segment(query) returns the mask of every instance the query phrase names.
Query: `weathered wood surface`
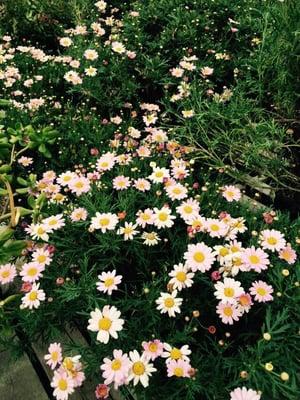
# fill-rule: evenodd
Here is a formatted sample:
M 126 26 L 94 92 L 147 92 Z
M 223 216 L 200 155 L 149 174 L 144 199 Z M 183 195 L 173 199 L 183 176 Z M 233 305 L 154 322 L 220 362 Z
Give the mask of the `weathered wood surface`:
M 9 352 L 4 351 L 0 353 L 0 400 L 47 400 L 52 399 L 51 394 L 47 395 L 47 387 L 44 387 L 31 362 L 27 355 L 22 356 L 19 360 L 15 361 L 10 360 Z M 79 388 L 70 396 L 70 400 L 95 400 L 95 389 L 97 384 L 101 381 L 99 368 L 99 380 L 88 379 L 84 382 L 83 386 Z M 47 345 L 40 342 L 30 344 L 45 373 L 48 379 L 45 385 L 49 385 L 54 373 L 47 367 L 44 360 L 44 356 L 47 352 Z M 77 329 L 68 329 L 62 337 L 62 343 L 72 342 L 79 343 L 84 346 L 88 346 L 84 338 Z M 118 391 L 112 389 L 110 395 L 110 400 L 125 400 Z M 50 393 L 53 391 L 49 387 Z
M 8 351 L 0 352 L 0 399 L 3 400 L 50 400 L 49 399 L 27 355 L 25 355 L 16 361 L 11 361 Z

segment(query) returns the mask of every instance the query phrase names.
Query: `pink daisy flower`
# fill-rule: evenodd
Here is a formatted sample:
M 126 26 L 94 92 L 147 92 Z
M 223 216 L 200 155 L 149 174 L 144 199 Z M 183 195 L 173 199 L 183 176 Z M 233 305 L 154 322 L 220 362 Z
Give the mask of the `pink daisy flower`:
M 9 263 L 0 266 L 0 284 L 4 285 L 5 284 L 12 282 L 17 275 L 16 267 L 13 265 Z
M 272 301 L 274 297 L 270 294 L 273 293 L 273 287 L 260 280 L 261 281 L 255 281 L 250 288 L 250 294 L 255 297 L 253 299 L 259 302 L 265 302 Z
M 250 294 L 246 293 L 244 293 L 240 295 L 237 300 L 238 302 L 238 306 L 243 313 L 245 312 L 248 313 L 250 309 L 253 304 L 252 298 L 251 298 Z
M 174 183 L 176 184 L 171 184 L 166 186 L 165 189 L 168 196 L 172 201 L 179 200 L 181 200 L 187 197 L 187 192 L 188 192 L 186 187 L 178 183 Z
M 230 392 L 230 400 L 259 400 L 261 399 L 261 395 L 257 392 L 251 389 L 247 389 L 246 387 L 241 387 L 243 388 L 237 388 Z
M 22 303 L 20 306 L 21 309 L 27 308 L 31 309 L 40 307 L 40 302 L 45 300 L 46 296 L 44 291 L 41 289 L 39 289 L 39 283 L 33 283 L 30 291 L 26 293 L 22 299 Z
M 250 247 L 252 248 L 247 248 L 243 251 L 241 255 L 241 259 L 243 263 L 243 268 L 246 270 L 251 270 L 251 269 L 257 272 L 260 272 L 267 269 L 270 262 L 268 254 L 263 251 L 262 249 L 258 248 L 257 249 L 253 246 Z
M 83 195 L 81 194 L 85 193 L 89 192 L 90 188 L 90 182 L 88 178 L 81 176 L 76 176 L 76 177 L 72 179 L 68 185 L 72 193 L 75 193 L 77 197 L 78 196 Z
M 38 248 L 33 252 L 32 257 L 32 261 L 33 261 L 43 266 L 50 265 L 52 259 L 48 250 L 44 248 Z
M 131 363 L 126 353 L 123 353 L 122 350 L 116 350 L 116 348 L 113 352 L 113 358 L 112 360 L 108 358 L 104 358 L 103 363 L 99 368 L 103 371 L 102 375 L 105 380 L 104 382 L 107 386 L 113 382 L 116 390 L 120 385 L 124 384 L 127 380 Z
M 211 237 L 216 237 L 218 238 L 226 236 L 226 235 L 228 231 L 228 227 L 224 221 L 218 219 L 208 218 L 207 219 L 205 224 L 205 228 L 208 233 Z
M 176 211 L 184 221 L 189 223 L 190 221 L 199 216 L 200 206 L 198 201 L 194 199 L 190 198 L 181 203 L 176 209 Z
M 279 251 L 286 247 L 286 240 L 284 239 L 284 235 L 279 231 L 273 229 L 271 230 L 266 229 L 268 230 L 263 230 L 260 234 L 260 243 L 263 249 L 265 249 L 269 250 L 273 252 L 276 251 L 274 250 Z
M 191 370 L 191 366 L 189 362 L 181 359 L 177 360 L 171 360 L 171 361 L 167 363 L 167 373 L 168 377 L 170 377 L 174 376 L 180 378 L 190 378 L 189 370 L 190 371 Z
M 29 157 L 27 157 L 23 156 L 18 159 L 18 163 L 25 167 L 26 167 L 32 164 L 33 163 L 33 159 Z
M 146 146 L 141 146 L 137 149 L 137 153 L 139 157 L 150 157 L 151 155 L 151 150 Z
M 149 181 L 143 178 L 139 178 L 139 179 L 134 180 L 134 184 L 133 186 L 138 190 L 142 192 L 149 191 L 151 187 L 151 185 Z
M 124 190 L 128 189 L 129 186 L 130 188 L 130 180 L 129 178 L 122 175 L 120 176 L 118 176 L 113 179 L 113 188 L 117 190 Z
M 188 250 L 184 254 L 184 258 L 188 267 L 195 273 L 198 269 L 202 272 L 208 271 L 211 267 L 215 260 L 215 256 L 211 248 L 207 246 L 202 242 L 201 243 L 193 244 L 188 245 Z
M 73 393 L 74 391 L 74 385 L 72 377 L 68 375 L 69 374 L 65 371 L 54 371 L 54 376 L 52 380 L 51 385 L 54 389 L 53 395 L 55 396 L 57 400 L 68 400 L 69 395 Z
M 79 207 L 81 208 L 75 208 L 70 215 L 70 218 L 72 222 L 85 221 L 87 218 L 87 210 L 85 208 Z
M 290 247 L 292 246 L 288 245 L 286 247 L 282 249 L 279 253 L 279 258 L 286 261 L 289 264 L 294 264 L 297 258 L 297 255 L 295 250 Z
M 158 357 L 162 355 L 164 349 L 164 345 L 163 344 L 160 340 L 156 339 L 148 342 L 142 342 L 142 346 L 144 350 L 143 354 L 148 358 L 153 361 Z
M 22 267 L 22 269 L 20 273 L 20 277 L 21 275 L 24 282 L 28 282 L 32 283 L 38 280 L 42 277 L 42 273 L 45 269 L 45 266 L 34 261 L 33 262 L 25 263 Z
M 136 219 L 136 223 L 143 228 L 145 228 L 147 224 L 148 225 L 152 225 L 154 222 L 154 213 L 152 209 L 148 208 L 144 210 L 139 210 L 136 214 L 138 218 Z
M 238 321 L 239 319 L 242 315 L 242 310 L 236 305 L 228 303 L 229 302 L 225 303 L 220 302 L 217 306 L 216 311 L 219 316 L 224 324 L 226 324 L 233 325 L 234 321 Z
M 115 164 L 116 160 L 116 158 L 114 154 L 109 152 L 101 156 L 97 161 L 97 170 L 101 172 L 111 170 Z
M 222 196 L 229 202 L 237 201 L 240 200 L 241 196 L 241 192 L 240 189 L 232 185 L 225 185 L 222 192 Z
M 49 365 L 52 370 L 54 370 L 58 364 L 60 364 L 62 361 L 62 351 L 61 344 L 56 342 L 51 344 L 50 345 L 48 349 L 48 354 L 44 356 L 45 361 L 46 359 L 46 364 Z

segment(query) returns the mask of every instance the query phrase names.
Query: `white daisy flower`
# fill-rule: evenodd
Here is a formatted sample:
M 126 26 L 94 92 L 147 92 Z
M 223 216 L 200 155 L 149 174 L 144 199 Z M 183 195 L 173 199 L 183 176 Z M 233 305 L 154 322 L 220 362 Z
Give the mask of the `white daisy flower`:
M 120 235 L 124 235 L 124 239 L 125 241 L 129 240 L 133 240 L 134 236 L 140 232 L 134 229 L 137 227 L 137 224 L 133 224 L 132 222 L 125 222 L 125 226 L 118 229 L 117 233 Z
M 157 183 L 161 183 L 163 182 L 165 178 L 169 178 L 170 177 L 169 170 L 165 168 L 155 167 L 154 166 L 152 174 L 148 177 L 152 182 Z
M 93 332 L 97 332 L 97 340 L 105 344 L 107 344 L 111 335 L 114 339 L 118 339 L 118 332 L 123 329 L 124 319 L 119 318 L 121 314 L 116 307 L 107 305 L 100 311 L 97 307 L 94 312 L 93 310 L 90 314 L 91 317 L 88 322 L 89 324 L 87 328 Z
M 166 360 L 166 364 L 167 363 L 173 360 L 181 360 L 190 361 L 189 355 L 191 354 L 191 350 L 190 350 L 188 345 L 185 345 L 179 348 L 171 346 L 170 344 L 166 343 L 164 343 L 164 352 L 162 353 L 162 357 L 167 359 Z
M 216 290 L 214 293 L 215 297 L 221 301 L 223 303 L 237 304 L 237 298 L 243 294 L 245 290 L 241 287 L 241 283 L 231 278 L 224 278 L 223 282 L 219 281 L 214 285 Z
M 165 206 L 160 209 L 156 208 L 154 208 L 154 225 L 159 229 L 173 226 L 174 222 L 173 220 L 177 217 L 171 215 L 171 209 Z
M 33 283 L 30 292 L 26 293 L 24 297 L 23 295 L 22 302 L 20 306 L 21 309 L 27 308 L 31 309 L 40 307 L 40 302 L 45 300 L 46 296 L 44 291 L 41 289 L 39 289 L 39 283 Z
M 190 272 L 189 271 L 187 266 L 182 264 L 182 263 L 177 264 L 179 265 L 174 265 L 174 269 L 168 275 L 172 278 L 169 282 L 169 284 L 173 286 L 173 288 L 178 290 L 180 291 L 185 288 L 187 287 L 191 287 L 193 283 L 192 277 L 193 278 L 194 277 L 194 273 Z
M 91 223 L 90 227 L 96 230 L 100 229 L 102 233 L 104 233 L 108 230 L 114 230 L 118 222 L 118 217 L 116 214 L 108 213 L 102 213 L 96 212 L 96 216 L 91 219 Z
M 160 292 L 160 297 L 156 300 L 157 308 L 162 314 L 164 313 L 168 313 L 169 317 L 175 317 L 175 313 L 179 313 L 181 312 L 180 307 L 183 301 L 183 299 L 181 298 L 177 298 L 177 291 L 175 290 L 170 294 L 171 293 L 166 293 Z
M 150 246 L 156 245 L 161 240 L 157 233 L 153 231 L 151 232 L 144 232 L 142 235 L 142 239 L 144 239 L 143 245 L 144 244 Z
M 102 292 L 106 293 L 106 291 L 108 295 L 111 295 L 113 290 L 117 290 L 118 289 L 117 285 L 121 283 L 122 277 L 121 275 L 116 275 L 116 269 L 112 271 L 106 272 L 102 272 L 102 274 L 98 275 L 98 280 L 99 278 L 100 282 L 97 282 L 97 289 Z
M 133 380 L 133 385 L 136 386 L 140 382 L 146 388 L 149 384 L 149 378 L 152 374 L 152 373 L 156 371 L 156 368 L 154 368 L 152 363 L 150 363 L 148 358 L 144 353 L 142 356 L 135 350 L 128 353 L 131 361 L 131 365 L 129 373 L 128 380 L 129 381 Z

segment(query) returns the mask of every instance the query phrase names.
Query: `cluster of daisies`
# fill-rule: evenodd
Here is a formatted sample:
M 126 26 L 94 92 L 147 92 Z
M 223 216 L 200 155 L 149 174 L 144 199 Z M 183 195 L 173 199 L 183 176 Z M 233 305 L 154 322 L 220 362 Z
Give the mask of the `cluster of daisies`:
M 85 375 L 83 371 L 83 366 L 80 361 L 81 357 L 80 355 L 69 357 L 63 357 L 62 347 L 60 343 L 51 343 L 48 349 L 48 353 L 44 357 L 47 365 L 54 371 L 54 375 L 50 385 L 54 389 L 53 394 L 57 400 L 67 400 L 69 396 L 74 392 L 74 390 L 82 385 L 85 379 Z
M 23 252 L 23 257 L 14 264 L 8 263 L 9 264 L 0 265 L 0 285 L 6 285 L 11 284 L 16 279 L 21 280 L 20 292 L 24 294 L 21 300 L 21 309 L 27 308 L 31 310 L 36 309 L 40 306 L 41 302 L 45 301 L 46 297 L 44 290 L 40 288 L 40 281 L 46 268 L 51 264 L 55 247 L 46 243 L 32 241 L 28 241 L 26 249 Z M 28 225 L 24 230 L 34 239 L 39 239 L 47 242 L 50 234 L 64 226 L 64 220 L 62 214 L 58 214 L 42 219 L 40 223 Z M 26 262 L 22 261 L 25 256 L 26 258 Z
M 57 66 L 62 66 L 63 75 L 63 79 L 73 85 L 81 85 L 85 79 L 89 79 L 97 76 L 99 67 L 95 66 L 95 62 L 99 59 L 99 50 L 95 49 L 99 47 L 99 43 L 90 48 L 85 49 L 81 55 L 69 55 L 73 46 L 77 47 L 73 39 L 78 36 L 85 37 L 92 34 L 93 41 L 98 42 L 105 34 L 107 38 L 103 43 L 104 48 L 109 47 L 113 54 L 124 56 L 129 60 L 133 60 L 137 56 L 134 51 L 127 50 L 124 44 L 118 40 L 123 24 L 116 16 L 119 8 L 111 8 L 108 10 L 106 2 L 98 2 L 94 5 L 97 10 L 96 20 L 89 25 L 78 25 L 74 28 L 69 29 L 65 31 L 66 36 L 59 38 L 59 44 L 63 49 L 65 54 L 57 56 L 46 54 L 42 49 L 29 45 L 21 45 L 14 47 L 12 44 L 12 37 L 8 35 L 4 35 L 0 44 L 0 83 L 2 83 L 3 88 L 10 96 L 12 106 L 25 112 L 37 112 L 42 106 L 48 106 L 59 109 L 61 108 L 60 102 L 53 96 L 47 96 L 41 89 L 41 83 L 44 78 L 43 66 L 48 65 L 50 73 L 53 70 L 57 71 Z M 21 72 L 19 65 L 20 61 L 19 56 L 25 57 L 23 61 L 29 61 L 32 69 L 30 73 L 26 67 L 26 72 Z M 132 18 L 138 17 L 138 12 L 132 11 L 129 16 Z M 105 65 L 101 59 L 101 66 Z M 101 17 L 104 13 L 106 16 Z
M 81 24 L 69 29 L 65 30 L 65 36 L 59 37 L 58 41 L 63 51 L 62 55 L 56 55 L 46 54 L 42 49 L 29 45 L 12 46 L 12 36 L 4 35 L 0 44 L 0 83 L 2 82 L 3 89 L 9 94 L 12 106 L 25 112 L 36 113 L 42 106 L 60 110 L 62 106 L 55 94 L 47 96 L 42 89 L 44 77 L 44 66 L 48 65 L 50 74 L 56 77 L 59 70 L 62 79 L 74 86 L 90 85 L 90 79 L 97 79 L 100 70 L 110 62 L 102 57 L 108 57 L 106 49 L 109 49 L 112 57 L 117 56 L 119 60 L 134 60 L 137 55 L 136 51 L 127 49 L 124 43 L 128 43 L 128 38 L 124 37 L 123 32 L 124 21 L 118 17 L 119 9 L 111 7 L 104 1 L 94 3 L 96 11 L 95 20 L 88 25 Z M 197 56 L 189 54 L 179 61 L 178 65 L 170 70 L 170 78 L 182 79 L 177 86 L 177 92 L 170 97 L 170 102 L 177 102 L 188 97 L 191 92 L 191 82 L 193 74 L 197 71 L 204 81 L 204 94 L 218 102 L 227 102 L 234 93 L 225 86 L 222 93 L 215 93 L 213 83 L 210 79 L 214 72 L 214 68 L 197 64 L 198 60 Z M 226 53 L 218 53 L 209 48 L 208 54 L 213 55 L 216 60 L 230 60 L 230 55 Z M 27 67 L 24 73 L 19 69 L 20 55 L 24 58 L 26 65 L 30 63 L 32 69 L 29 73 Z M 139 12 L 131 9 L 127 16 L 135 24 L 134 20 L 139 18 Z M 194 109 L 182 110 L 183 118 L 191 118 L 194 114 Z M 83 37 L 90 47 L 78 51 L 78 43 L 82 44 Z M 154 109 L 149 115 L 149 122 L 156 118 Z

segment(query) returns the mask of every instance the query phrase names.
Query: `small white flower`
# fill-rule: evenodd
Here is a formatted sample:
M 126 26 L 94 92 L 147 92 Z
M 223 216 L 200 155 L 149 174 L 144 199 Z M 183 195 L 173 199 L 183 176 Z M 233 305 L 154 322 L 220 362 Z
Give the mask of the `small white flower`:
M 162 314 L 164 313 L 168 313 L 169 317 L 175 317 L 175 313 L 179 313 L 181 312 L 180 307 L 182 303 L 183 299 L 181 298 L 176 298 L 177 292 L 175 289 L 171 294 L 169 293 L 160 293 L 160 297 L 156 300 L 157 308 Z

